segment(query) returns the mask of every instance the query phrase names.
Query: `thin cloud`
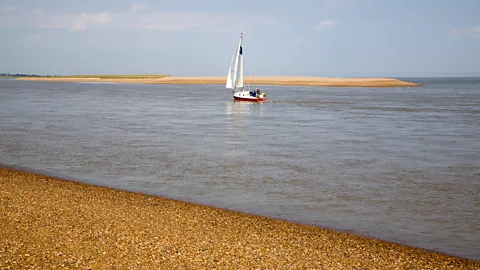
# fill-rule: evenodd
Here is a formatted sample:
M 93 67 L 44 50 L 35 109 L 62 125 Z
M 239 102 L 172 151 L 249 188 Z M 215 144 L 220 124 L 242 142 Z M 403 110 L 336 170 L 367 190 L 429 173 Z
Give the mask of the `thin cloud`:
M 132 12 L 136 12 L 140 11 L 145 10 L 148 8 L 148 4 L 147 3 L 143 3 L 135 2 L 133 3 L 132 3 L 129 10 Z
M 84 30 L 86 29 L 88 25 L 105 25 L 110 23 L 112 19 L 112 13 L 110 12 L 104 12 L 95 14 L 83 13 L 79 14 L 81 15 L 76 16 L 72 25 L 71 29 L 74 31 L 79 31 Z
M 279 21 L 275 17 L 266 15 L 244 14 L 215 13 L 203 12 L 181 12 L 171 13 L 155 11 L 148 8 L 146 3 L 133 2 L 129 8 L 121 12 L 113 12 L 107 11 L 96 13 L 63 14 L 55 13 L 49 13 L 48 11 L 30 10 L 13 13 L 4 13 L 9 16 L 0 15 L 0 28 L 37 28 L 60 29 L 67 29 L 75 32 L 97 27 L 104 27 L 122 29 L 140 29 L 160 31 L 193 31 L 199 33 L 215 33 L 229 31 L 246 31 L 257 27 L 278 25 Z M 235 20 L 234 26 L 230 23 Z
M 198 32 L 211 32 L 226 31 L 232 27 L 228 27 L 231 21 L 236 21 L 235 27 L 249 28 L 253 25 L 259 26 L 274 25 L 278 24 L 278 20 L 264 16 L 246 15 L 227 14 L 205 13 L 186 12 L 182 13 L 170 13 L 154 12 L 152 13 L 143 15 L 135 18 L 132 27 L 140 29 L 145 29 L 163 31 L 181 31 L 192 30 Z
M 26 10 L 19 10 L 9 13 L 5 13 L 0 16 L 0 28 L 6 28 L 17 29 L 21 28 L 42 29 L 65 29 L 73 31 L 81 31 L 93 26 L 104 26 L 110 24 L 113 16 L 111 12 L 90 13 L 68 14 L 47 13 L 46 11 L 38 9 L 24 11 Z
M 316 30 L 322 30 L 330 28 L 336 25 L 337 25 L 337 21 L 332 19 L 325 19 L 327 20 L 323 20 L 316 23 L 313 27 Z
M 451 30 L 451 33 L 458 36 L 466 38 L 480 38 L 480 26 L 472 26 L 474 27 L 460 28 L 456 28 Z
M 0 9 L 0 13 L 9 12 L 17 10 L 17 7 L 15 6 L 5 6 L 1 8 Z
M 94 26 L 104 26 L 109 24 L 112 20 L 112 12 L 88 13 L 83 12 L 79 14 L 50 15 L 42 13 L 36 13 L 36 17 L 37 23 L 34 28 L 66 29 L 76 32 L 85 30 L 89 27 Z

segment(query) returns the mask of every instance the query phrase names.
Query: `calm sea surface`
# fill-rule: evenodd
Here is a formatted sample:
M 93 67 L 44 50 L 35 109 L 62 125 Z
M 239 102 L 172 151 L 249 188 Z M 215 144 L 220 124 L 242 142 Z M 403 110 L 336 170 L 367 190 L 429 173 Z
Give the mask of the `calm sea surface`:
M 263 104 L 233 103 L 231 92 L 222 85 L 148 85 L 39 82 L 0 80 L 0 163 L 85 182 L 156 195 L 335 229 L 429 249 L 467 258 L 480 259 L 480 78 L 418 78 L 409 80 L 425 84 L 418 88 L 353 88 L 262 86 L 269 101 Z

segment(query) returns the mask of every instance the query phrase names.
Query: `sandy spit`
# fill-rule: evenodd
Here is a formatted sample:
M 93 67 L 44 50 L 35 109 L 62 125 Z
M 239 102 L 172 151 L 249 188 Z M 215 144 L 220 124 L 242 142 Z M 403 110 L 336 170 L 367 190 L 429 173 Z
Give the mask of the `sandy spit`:
M 385 78 L 338 78 L 316 77 L 292 76 L 247 76 L 243 79 L 245 84 L 256 85 L 278 85 L 301 86 L 331 86 L 354 87 L 399 87 L 422 86 L 419 84 L 402 81 L 397 79 Z M 168 76 L 163 78 L 153 79 L 124 79 L 114 78 L 110 79 L 90 78 L 69 78 L 63 77 L 59 78 L 51 77 L 22 77 L 16 79 L 18 80 L 47 81 L 78 82 L 112 82 L 125 83 L 148 84 L 225 84 L 227 77 L 176 77 Z
M 0 269 L 231 269 L 480 269 L 480 263 L 473 261 L 419 249 L 315 227 L 303 225 L 168 199 L 85 184 L 7 168 L 0 168 Z

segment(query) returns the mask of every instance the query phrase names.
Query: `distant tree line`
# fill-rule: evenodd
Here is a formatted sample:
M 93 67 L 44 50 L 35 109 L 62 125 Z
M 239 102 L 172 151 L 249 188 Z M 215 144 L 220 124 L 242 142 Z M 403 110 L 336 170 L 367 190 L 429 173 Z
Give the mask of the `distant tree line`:
M 86 78 L 115 79 L 150 79 L 161 78 L 166 77 L 171 75 L 159 74 L 147 74 L 125 75 L 97 75 L 93 74 L 89 75 L 42 75 L 34 74 L 14 73 L 16 74 L 8 73 L 0 73 L 0 78 L 25 77 L 47 77 L 80 78 Z
M 30 74 L 24 74 L 18 73 L 14 74 L 8 73 L 0 73 L 0 77 L 49 77 L 48 75 L 44 75 Z

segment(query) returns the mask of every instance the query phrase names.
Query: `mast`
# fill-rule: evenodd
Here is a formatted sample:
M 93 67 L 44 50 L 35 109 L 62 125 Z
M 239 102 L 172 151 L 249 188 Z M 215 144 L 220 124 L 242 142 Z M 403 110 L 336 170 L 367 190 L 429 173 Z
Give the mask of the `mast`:
M 236 71 L 237 71 L 235 84 L 235 88 L 243 88 L 244 84 L 243 83 L 243 42 L 243 36 L 244 32 L 241 33 L 241 34 L 239 46 L 239 52 Z

